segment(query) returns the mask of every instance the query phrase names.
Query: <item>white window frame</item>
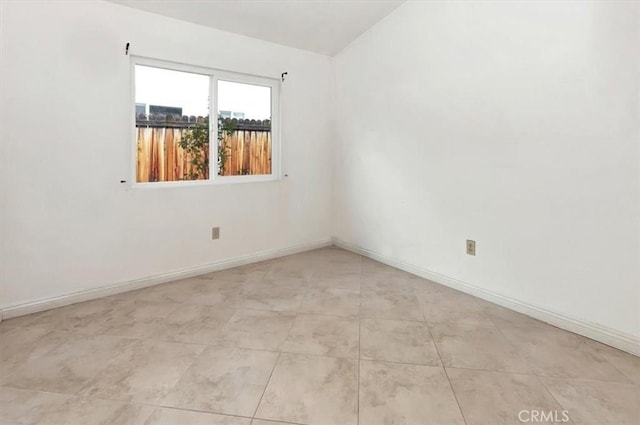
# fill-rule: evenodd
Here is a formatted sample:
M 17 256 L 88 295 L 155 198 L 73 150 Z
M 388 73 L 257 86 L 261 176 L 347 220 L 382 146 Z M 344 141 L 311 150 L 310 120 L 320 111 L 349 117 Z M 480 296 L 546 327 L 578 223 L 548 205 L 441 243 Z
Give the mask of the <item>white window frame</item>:
M 131 55 L 131 97 L 130 101 L 132 122 L 131 129 L 131 188 L 140 188 L 184 187 L 216 185 L 222 184 L 276 181 L 281 179 L 280 156 L 280 79 L 272 78 L 216 69 L 145 57 L 141 56 Z M 135 98 L 135 65 L 145 66 L 204 75 L 209 77 L 210 116 L 209 121 L 209 180 L 195 180 L 152 182 L 137 182 L 137 152 Z M 218 81 L 223 81 L 249 84 L 267 87 L 271 88 L 271 174 L 258 175 L 219 176 L 218 172 L 217 125 L 218 108 L 217 99 Z

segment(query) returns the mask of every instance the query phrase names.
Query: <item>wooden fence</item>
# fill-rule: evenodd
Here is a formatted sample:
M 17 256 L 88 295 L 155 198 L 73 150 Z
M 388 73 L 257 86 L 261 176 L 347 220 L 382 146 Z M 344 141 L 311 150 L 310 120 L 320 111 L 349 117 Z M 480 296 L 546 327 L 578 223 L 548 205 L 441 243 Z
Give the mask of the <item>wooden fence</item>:
M 231 133 L 223 135 L 220 152 L 225 152 L 226 160 L 221 175 L 227 176 L 232 175 L 236 175 L 271 174 L 271 131 L 242 130 L 236 130 Z
M 155 182 L 199 179 L 204 180 L 209 178 L 208 169 L 202 174 L 194 163 L 194 158 L 200 163 L 209 161 L 209 147 L 205 146 L 200 153 L 190 154 L 180 147 L 180 142 L 187 131 L 199 124 L 203 124 L 207 121 L 201 117 L 184 117 L 180 120 L 168 119 L 164 116 L 152 117 L 139 116 L 137 120 L 136 134 L 137 148 L 137 165 L 136 176 L 137 182 Z M 229 132 L 223 132 L 218 152 L 224 155 L 224 163 L 220 174 L 225 176 L 267 174 L 271 174 L 271 138 L 270 123 L 250 120 L 225 120 L 234 129 Z

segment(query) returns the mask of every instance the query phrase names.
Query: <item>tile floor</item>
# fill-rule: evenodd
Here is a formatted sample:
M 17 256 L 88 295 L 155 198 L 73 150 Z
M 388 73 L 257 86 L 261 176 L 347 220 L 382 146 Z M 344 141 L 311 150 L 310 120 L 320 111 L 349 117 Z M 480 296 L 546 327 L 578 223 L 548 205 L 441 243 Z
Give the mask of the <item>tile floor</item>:
M 328 248 L 219 272 L 0 322 L 0 424 L 29 424 L 264 425 L 293 424 L 318 425 L 477 425 L 522 424 L 518 416 L 532 424 L 533 411 L 554 415 L 544 423 L 572 423 L 576 425 L 640 424 L 640 359 L 617 350 L 337 248 Z

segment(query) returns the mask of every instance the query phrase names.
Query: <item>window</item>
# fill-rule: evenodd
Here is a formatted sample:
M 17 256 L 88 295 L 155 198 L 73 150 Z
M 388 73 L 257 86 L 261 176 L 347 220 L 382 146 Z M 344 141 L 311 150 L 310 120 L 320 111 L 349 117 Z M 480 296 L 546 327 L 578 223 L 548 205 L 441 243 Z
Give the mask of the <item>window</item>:
M 278 80 L 134 57 L 132 57 L 134 97 L 132 106 L 135 112 L 134 165 L 135 183 L 166 185 L 211 182 L 229 182 L 273 180 L 278 178 Z

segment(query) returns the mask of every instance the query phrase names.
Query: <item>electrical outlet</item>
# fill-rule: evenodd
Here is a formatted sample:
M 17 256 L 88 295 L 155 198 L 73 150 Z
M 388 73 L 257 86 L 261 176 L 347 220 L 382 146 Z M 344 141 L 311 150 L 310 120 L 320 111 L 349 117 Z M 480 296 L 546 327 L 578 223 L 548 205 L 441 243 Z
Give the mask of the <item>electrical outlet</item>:
M 212 239 L 215 240 L 220 238 L 220 228 L 218 227 L 213 227 L 212 230 Z
M 475 256 L 476 254 L 476 242 L 473 240 L 466 240 L 466 253 L 469 255 Z

